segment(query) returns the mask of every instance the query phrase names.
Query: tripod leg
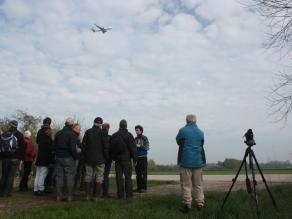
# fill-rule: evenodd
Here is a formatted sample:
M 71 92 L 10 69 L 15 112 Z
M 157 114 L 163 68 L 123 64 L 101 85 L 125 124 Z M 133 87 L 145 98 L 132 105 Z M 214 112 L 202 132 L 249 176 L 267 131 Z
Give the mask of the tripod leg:
M 252 152 L 252 156 L 255 161 L 256 164 L 262 178 L 262 180 L 264 183 L 267 190 L 272 201 L 275 208 L 276 209 L 278 209 L 276 202 L 269 188 L 265 178 L 258 162 L 255 156 L 254 152 Z
M 231 180 L 233 181 L 231 186 L 230 187 L 228 192 L 223 201 L 223 203 L 221 207 L 221 210 L 223 210 L 225 204 L 229 196 L 236 181 L 243 166 L 246 162 L 246 158 L 248 154 L 247 149 L 244 156 L 244 157 L 240 166 L 238 170 L 234 179 Z
M 247 162 L 245 162 L 245 168 L 246 182 L 246 188 L 248 193 L 251 194 L 252 192 L 250 180 L 248 174 Z
M 256 188 L 257 183 L 255 178 L 255 174 L 253 162 L 251 154 L 249 155 L 250 157 L 250 165 L 252 172 L 253 184 L 253 188 L 254 196 L 256 204 L 257 218 L 260 218 L 260 213 L 258 203 L 258 198 Z

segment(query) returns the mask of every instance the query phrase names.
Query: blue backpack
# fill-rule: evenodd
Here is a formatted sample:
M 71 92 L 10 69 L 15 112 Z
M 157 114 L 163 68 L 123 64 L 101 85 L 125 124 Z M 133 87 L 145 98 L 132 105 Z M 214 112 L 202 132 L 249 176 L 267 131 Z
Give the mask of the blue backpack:
M 18 142 L 17 138 L 12 132 L 8 131 L 6 133 L 5 131 L 1 137 L 0 144 L 0 154 L 6 156 L 13 155 L 18 148 Z

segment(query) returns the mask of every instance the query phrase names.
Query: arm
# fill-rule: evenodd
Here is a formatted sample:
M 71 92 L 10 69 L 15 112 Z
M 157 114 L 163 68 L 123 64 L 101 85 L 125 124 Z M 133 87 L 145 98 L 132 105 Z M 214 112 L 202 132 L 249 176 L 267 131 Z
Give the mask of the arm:
M 103 151 L 106 162 L 107 161 L 109 160 L 109 137 L 107 133 L 106 132 L 102 132 L 102 137 Z
M 148 151 L 150 149 L 149 144 L 148 138 L 145 136 L 143 136 L 143 146 L 142 144 L 141 148 Z
M 183 146 L 184 142 L 184 140 L 181 129 L 180 129 L 176 137 L 176 141 L 179 146 Z
M 137 161 L 137 151 L 135 141 L 133 135 L 129 133 L 128 142 L 128 148 L 130 152 L 130 155 L 134 162 Z
M 71 156 L 76 160 L 77 156 L 76 146 L 78 141 L 77 136 L 72 132 L 70 137 L 69 140 L 69 148 Z

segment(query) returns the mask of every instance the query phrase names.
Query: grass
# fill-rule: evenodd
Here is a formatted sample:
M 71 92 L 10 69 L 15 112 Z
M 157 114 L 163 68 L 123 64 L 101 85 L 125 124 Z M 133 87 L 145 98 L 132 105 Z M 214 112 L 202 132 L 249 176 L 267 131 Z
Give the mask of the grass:
M 204 169 L 204 175 L 235 175 L 238 169 L 222 170 L 216 170 Z M 292 174 L 292 169 L 264 169 L 262 170 L 264 174 Z M 179 171 L 153 171 L 149 172 L 149 175 L 178 175 L 179 173 Z M 244 171 L 241 171 L 241 174 L 244 174 Z M 257 170 L 254 172 L 259 173 Z
M 127 201 L 109 200 L 100 201 L 96 203 L 86 202 L 60 203 L 62 204 L 53 203 L 41 208 L 28 209 L 17 211 L 13 214 L 3 215 L 0 218 L 11 219 L 15 218 L 34 219 L 40 218 L 43 219 L 55 218 L 62 219 L 68 218 L 72 219 L 77 218 L 112 218 L 116 219 L 121 218 L 141 218 L 161 219 L 165 218 L 169 219 L 190 218 L 210 219 L 214 218 L 227 219 L 235 218 L 240 219 L 249 219 L 256 218 L 255 207 L 254 202 L 248 194 L 243 190 L 232 193 L 223 212 L 219 211 L 223 199 L 226 193 L 216 192 L 206 192 L 206 206 L 203 210 L 199 212 L 194 209 L 189 215 L 184 215 L 178 211 L 181 199 L 176 195 L 158 196 L 139 198 Z M 280 211 L 275 211 L 267 193 L 265 190 L 259 191 L 259 196 L 261 213 L 261 218 L 268 219 L 273 219 L 278 218 L 285 219 L 292 218 L 292 185 L 289 184 L 272 187 L 272 192 L 275 196 Z

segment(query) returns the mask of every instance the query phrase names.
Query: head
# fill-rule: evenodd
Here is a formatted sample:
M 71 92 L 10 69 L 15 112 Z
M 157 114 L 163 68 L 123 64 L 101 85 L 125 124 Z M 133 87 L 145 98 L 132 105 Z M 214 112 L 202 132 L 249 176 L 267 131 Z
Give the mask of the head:
M 31 137 L 31 132 L 28 130 L 27 129 L 24 133 L 24 137 L 30 139 Z
M 18 122 L 15 120 L 11 120 L 9 123 L 9 129 L 17 129 L 18 126 Z
M 65 126 L 71 127 L 72 128 L 74 124 L 74 119 L 69 117 L 65 120 Z
M 94 119 L 93 126 L 97 127 L 101 127 L 103 123 L 103 119 L 101 117 L 97 117 Z
M 72 130 L 78 135 L 80 134 L 81 130 L 81 126 L 77 123 L 76 122 L 73 126 Z
M 137 125 L 136 127 L 135 125 L 135 130 L 137 135 L 141 135 L 143 132 L 143 127 L 141 125 Z
M 186 122 L 189 123 L 196 123 L 197 121 L 196 115 L 192 114 L 190 114 L 186 116 Z
M 109 132 L 110 126 L 110 124 L 108 123 L 103 123 L 102 126 L 102 130 L 108 132 Z
M 43 125 L 46 126 L 50 126 L 52 121 L 51 118 L 47 117 L 43 120 Z
M 123 120 L 120 121 L 119 127 L 122 129 L 126 129 L 127 127 L 127 121 L 123 119 Z

